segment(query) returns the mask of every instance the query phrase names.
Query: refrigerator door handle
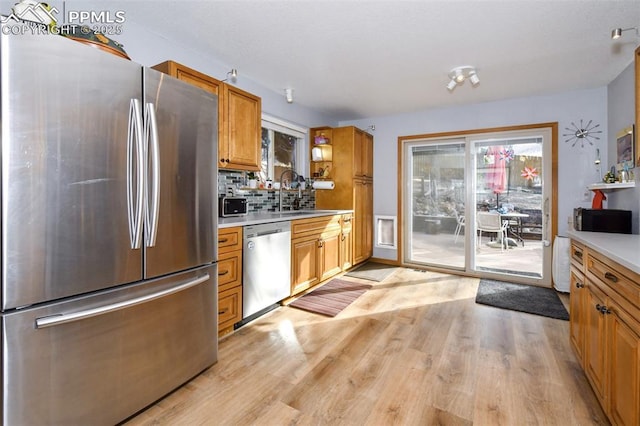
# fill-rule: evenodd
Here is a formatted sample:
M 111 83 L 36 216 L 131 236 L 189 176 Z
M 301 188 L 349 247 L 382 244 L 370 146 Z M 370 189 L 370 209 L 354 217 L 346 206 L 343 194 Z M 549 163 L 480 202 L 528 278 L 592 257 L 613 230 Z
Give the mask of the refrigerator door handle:
M 158 130 L 154 104 L 148 102 L 145 107 L 145 144 L 148 148 L 149 152 L 145 157 L 150 165 L 147 166 L 151 175 L 147 193 L 152 199 L 147 200 L 146 219 L 146 224 L 148 232 L 146 243 L 147 247 L 153 247 L 156 243 L 159 213 L 160 191 L 160 166 L 159 145 Z
M 164 290 L 144 296 L 107 305 L 72 313 L 56 315 L 38 318 L 35 321 L 36 328 L 41 329 L 78 321 L 112 312 L 121 310 L 180 292 L 200 284 L 209 280 L 211 275 L 205 274 L 204 276 L 191 280 L 183 284 Z
M 144 153 L 142 137 L 142 131 L 143 129 L 140 102 L 138 99 L 131 99 L 130 105 L 127 144 L 127 195 L 128 217 L 131 249 L 138 249 L 141 247 L 142 233 L 142 225 L 144 201 L 144 185 L 142 185 L 144 177 L 143 161 Z

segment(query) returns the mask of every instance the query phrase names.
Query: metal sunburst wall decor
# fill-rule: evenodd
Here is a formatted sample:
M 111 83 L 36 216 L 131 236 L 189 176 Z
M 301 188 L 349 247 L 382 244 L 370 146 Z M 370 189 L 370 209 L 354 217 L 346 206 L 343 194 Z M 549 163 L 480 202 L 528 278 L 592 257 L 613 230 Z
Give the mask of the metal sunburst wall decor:
M 595 130 L 601 125 L 593 123 L 593 120 L 589 120 L 589 121 L 585 126 L 584 124 L 582 118 L 580 121 L 580 125 L 578 126 L 573 122 L 570 123 L 573 128 L 566 127 L 565 129 L 571 133 L 563 134 L 564 137 L 568 137 L 565 141 L 566 143 L 570 143 L 573 148 L 580 140 L 580 146 L 584 148 L 584 142 L 586 141 L 593 146 L 593 141 L 601 138 L 594 135 L 602 133 L 602 130 Z

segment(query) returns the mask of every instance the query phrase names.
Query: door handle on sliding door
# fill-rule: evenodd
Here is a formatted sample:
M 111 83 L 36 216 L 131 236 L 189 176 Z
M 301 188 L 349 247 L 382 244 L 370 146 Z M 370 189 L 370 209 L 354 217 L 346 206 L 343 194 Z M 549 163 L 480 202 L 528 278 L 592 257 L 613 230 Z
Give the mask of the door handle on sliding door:
M 131 99 L 130 104 L 127 141 L 127 168 L 126 172 L 127 186 L 127 199 L 128 219 L 130 239 L 130 245 L 132 249 L 139 249 L 141 245 L 143 223 L 144 191 L 144 169 L 143 162 L 144 154 L 142 117 L 140 103 L 139 99 Z
M 145 107 L 145 145 L 148 151 L 145 160 L 147 164 L 146 170 L 148 182 L 146 193 L 148 197 L 146 205 L 146 211 L 147 239 L 146 244 L 149 248 L 155 246 L 157 235 L 159 213 L 160 191 L 160 164 L 159 143 L 157 123 L 155 112 L 155 108 L 153 103 L 147 103 Z

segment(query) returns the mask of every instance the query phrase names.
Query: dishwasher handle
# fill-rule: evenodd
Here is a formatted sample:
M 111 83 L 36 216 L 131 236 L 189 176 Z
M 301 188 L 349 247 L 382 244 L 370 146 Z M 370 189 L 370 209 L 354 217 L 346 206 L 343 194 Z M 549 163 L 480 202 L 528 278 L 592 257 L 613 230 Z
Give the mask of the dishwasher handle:
M 269 235 L 281 233 L 290 233 L 290 231 L 282 229 L 272 229 L 274 230 L 269 230 L 260 232 L 256 232 L 245 235 L 246 240 L 247 239 L 252 238 Z

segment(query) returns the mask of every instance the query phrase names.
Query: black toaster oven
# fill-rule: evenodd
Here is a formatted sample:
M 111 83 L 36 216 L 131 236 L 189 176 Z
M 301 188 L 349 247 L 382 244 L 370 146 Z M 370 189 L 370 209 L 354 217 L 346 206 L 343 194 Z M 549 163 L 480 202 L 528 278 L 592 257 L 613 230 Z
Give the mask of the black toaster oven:
M 242 216 L 247 214 L 248 210 L 248 205 L 246 197 L 230 196 L 222 196 L 219 199 L 218 207 L 219 205 L 219 216 L 223 217 Z

